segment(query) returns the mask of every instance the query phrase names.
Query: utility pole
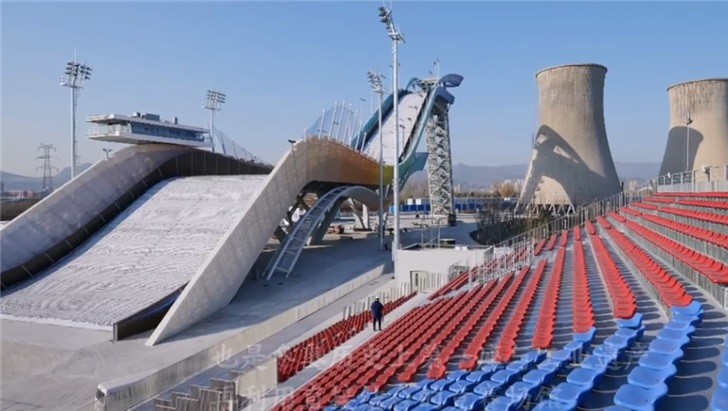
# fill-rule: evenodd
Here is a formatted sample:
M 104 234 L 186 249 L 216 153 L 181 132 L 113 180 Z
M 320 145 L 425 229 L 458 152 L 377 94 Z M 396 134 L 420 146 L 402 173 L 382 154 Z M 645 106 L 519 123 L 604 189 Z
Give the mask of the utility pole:
M 49 191 L 49 192 L 53 190 L 53 170 L 58 171 L 58 169 L 51 164 L 51 159 L 58 158 L 51 155 L 51 150 L 56 151 L 56 149 L 53 145 L 49 144 L 42 144 L 38 146 L 38 151 L 42 150 L 43 154 L 35 158 L 38 159 L 43 160 L 43 165 L 36 168 L 38 170 L 43 169 L 43 191 Z

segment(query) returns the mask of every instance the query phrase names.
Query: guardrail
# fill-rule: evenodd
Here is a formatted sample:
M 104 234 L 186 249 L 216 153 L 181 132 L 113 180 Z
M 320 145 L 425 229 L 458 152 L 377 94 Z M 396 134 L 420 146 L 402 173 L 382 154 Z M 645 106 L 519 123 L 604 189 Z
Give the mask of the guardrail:
M 698 192 L 721 191 L 728 191 L 728 164 L 716 166 L 705 166 L 698 170 L 693 170 L 677 173 L 670 173 L 658 177 L 654 180 L 657 192 Z

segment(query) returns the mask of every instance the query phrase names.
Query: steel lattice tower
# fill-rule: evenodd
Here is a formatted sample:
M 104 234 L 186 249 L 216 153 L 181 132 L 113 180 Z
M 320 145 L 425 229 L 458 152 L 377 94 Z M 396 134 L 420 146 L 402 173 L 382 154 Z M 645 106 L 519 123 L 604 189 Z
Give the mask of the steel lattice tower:
M 43 190 L 46 191 L 46 190 L 51 191 L 53 190 L 53 170 L 58 171 L 58 169 L 51 164 L 51 159 L 57 158 L 51 155 L 51 150 L 56 151 L 56 149 L 53 145 L 47 144 L 42 144 L 38 147 L 38 151 L 43 150 L 43 154 L 36 158 L 43 160 L 43 165 L 36 168 L 38 170 L 43 169 Z

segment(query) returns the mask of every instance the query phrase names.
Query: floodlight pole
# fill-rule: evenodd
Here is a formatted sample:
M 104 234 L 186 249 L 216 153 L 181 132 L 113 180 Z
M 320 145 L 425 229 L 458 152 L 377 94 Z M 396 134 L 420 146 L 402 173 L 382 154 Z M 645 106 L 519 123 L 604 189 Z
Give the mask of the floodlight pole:
M 383 164 L 383 135 L 382 126 L 383 120 L 382 115 L 383 97 L 384 91 L 381 80 L 381 76 L 376 72 L 372 70 L 368 73 L 369 80 L 372 86 L 372 90 L 378 95 L 378 101 L 379 105 L 378 110 L 379 153 L 379 208 L 378 212 L 379 226 L 379 249 L 380 251 L 384 250 L 384 237 L 385 227 L 383 213 L 384 215 L 384 187 Z
M 214 132 L 214 119 L 216 111 L 221 111 L 222 104 L 226 102 L 226 95 L 223 93 L 216 90 L 207 90 L 206 96 L 206 100 L 202 107 L 206 109 L 210 110 L 210 141 L 212 145 L 212 152 L 215 153 Z M 226 154 L 225 145 L 221 134 L 219 137 L 221 147 L 223 154 Z
M 71 89 L 72 93 L 72 152 L 71 175 L 71 179 L 75 178 L 77 173 L 78 147 L 78 142 L 76 132 L 76 114 L 79 91 L 83 86 L 86 80 L 90 79 L 92 69 L 87 65 L 79 63 L 74 55 L 74 60 L 67 63 L 64 77 L 61 78 L 60 85 Z
M 399 92 L 398 87 L 398 43 L 405 40 L 394 23 L 391 9 L 381 6 L 379 10 L 380 21 L 386 25 L 388 34 L 392 42 L 393 68 L 392 90 L 393 92 L 393 113 L 395 122 L 394 127 L 395 142 L 394 153 L 394 163 L 393 190 L 394 194 L 393 199 L 394 207 L 394 237 L 392 247 L 392 260 L 396 262 L 396 253 L 400 246 L 399 191 L 399 161 L 400 149 L 398 97 Z

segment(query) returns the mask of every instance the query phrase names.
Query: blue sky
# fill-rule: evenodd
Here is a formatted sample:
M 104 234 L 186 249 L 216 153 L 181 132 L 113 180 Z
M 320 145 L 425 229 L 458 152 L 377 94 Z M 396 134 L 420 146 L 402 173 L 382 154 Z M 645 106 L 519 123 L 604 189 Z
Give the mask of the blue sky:
M 365 73 L 374 66 L 389 70 L 391 45 L 377 16 L 378 2 L 156 2 L 2 3 L 2 170 L 39 176 L 36 147 L 41 143 L 56 144 L 60 168 L 70 165 L 70 91 L 57 85 L 66 61 L 73 57 L 74 50 L 95 71 L 79 99 L 79 119 L 93 114 L 151 112 L 167 118 L 178 115 L 181 123 L 204 126 L 208 114 L 200 106 L 206 89 L 215 87 L 227 93 L 228 100 L 215 125 L 256 155 L 275 163 L 288 146 L 287 139 L 298 137 L 325 108 L 340 100 L 355 102 L 370 95 Z M 526 164 L 530 156 L 530 139 L 536 125 L 537 93 L 534 72 L 553 65 L 588 62 L 606 65 L 605 113 L 611 149 L 616 161 L 661 161 L 668 127 L 667 87 L 675 83 L 704 78 L 728 76 L 728 3 L 526 2 L 403 2 L 394 4 L 395 20 L 408 38 L 400 52 L 402 86 L 410 77 L 426 75 L 436 57 L 441 61 L 441 73 L 456 72 L 465 76 L 451 111 L 451 135 L 454 161 L 474 165 Z M 103 156 L 103 146 L 118 149 L 122 146 L 89 141 L 83 136 L 80 140 L 81 162 L 95 162 Z M 85 134 L 86 124 L 80 121 L 80 134 Z

